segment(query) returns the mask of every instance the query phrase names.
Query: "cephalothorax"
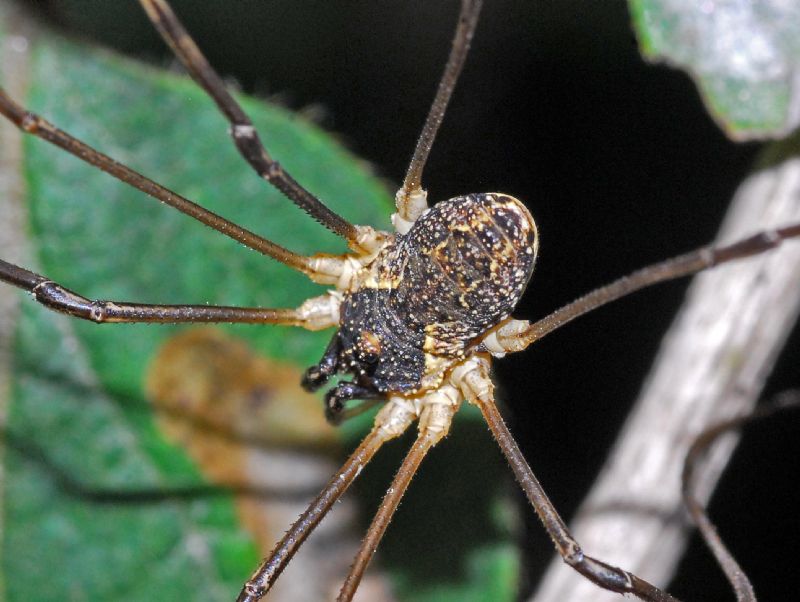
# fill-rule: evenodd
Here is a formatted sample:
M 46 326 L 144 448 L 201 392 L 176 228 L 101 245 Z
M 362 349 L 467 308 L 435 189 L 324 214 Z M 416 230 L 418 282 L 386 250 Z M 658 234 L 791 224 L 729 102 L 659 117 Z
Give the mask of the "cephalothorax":
M 319 364 L 307 370 L 303 385 L 317 390 L 338 372 L 353 376 L 327 392 L 327 413 L 333 421 L 345 417 L 349 400 L 383 400 L 371 431 L 244 585 L 238 600 L 255 601 L 266 593 L 302 543 L 384 443 L 399 436 L 417 420 L 419 433 L 378 510 L 340 594 L 340 600 L 350 600 L 401 498 L 424 456 L 448 432 L 453 416 L 464 399 L 479 408 L 524 491 L 564 561 L 601 587 L 652 601 L 670 601 L 675 599 L 637 576 L 586 555 L 570 533 L 533 474 L 495 406 L 490 369 L 491 358 L 518 351 L 592 309 L 650 285 L 690 274 L 731 260 L 761 253 L 800 233 L 800 223 L 764 232 L 724 247 L 705 247 L 641 270 L 594 291 L 533 324 L 510 317 L 532 273 L 537 247 L 536 225 L 520 201 L 501 193 L 469 194 L 428 207 L 420 176 L 476 28 L 481 0 L 463 0 L 453 47 L 441 82 L 396 201 L 397 210 L 392 219 L 396 232 L 391 234 L 351 223 L 331 210 L 295 180 L 267 152 L 249 118 L 198 49 L 165 0 L 139 0 L 151 20 L 194 79 L 209 94 L 231 125 L 231 134 L 238 151 L 256 172 L 312 217 L 348 242 L 350 254 L 302 256 L 232 223 L 91 148 L 20 105 L 0 89 L 0 113 L 21 129 L 57 146 L 243 244 L 307 275 L 312 281 L 333 286 L 333 290 L 290 309 L 196 305 L 152 305 L 111 301 L 93 301 L 31 271 L 0 260 L 0 279 L 31 293 L 37 301 L 55 310 L 89 321 L 166 323 L 227 322 L 294 325 L 310 329 L 337 328 Z

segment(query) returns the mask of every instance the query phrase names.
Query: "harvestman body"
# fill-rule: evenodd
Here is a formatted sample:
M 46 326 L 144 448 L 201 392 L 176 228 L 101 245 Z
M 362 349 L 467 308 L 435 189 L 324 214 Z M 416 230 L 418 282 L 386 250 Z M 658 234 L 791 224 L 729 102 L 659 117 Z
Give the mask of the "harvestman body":
M 318 221 L 349 242 L 351 254 L 301 256 L 236 225 L 110 159 L 15 103 L 0 89 L 0 113 L 24 131 L 48 141 L 246 245 L 306 274 L 313 281 L 334 286 L 328 294 L 308 300 L 296 309 L 235 308 L 200 305 L 151 305 L 89 300 L 40 275 L 0 260 L 0 279 L 31 292 L 35 300 L 55 310 L 95 322 L 233 322 L 296 325 L 309 329 L 337 328 L 320 362 L 307 371 L 302 384 L 311 391 L 322 387 L 337 372 L 353 376 L 325 394 L 328 419 L 337 421 L 382 401 L 372 430 L 242 589 L 240 602 L 261 599 L 299 547 L 380 447 L 418 421 L 419 434 L 375 516 L 338 599 L 350 600 L 409 482 L 428 450 L 446 434 L 463 398 L 478 406 L 524 491 L 566 563 L 603 588 L 653 601 L 669 601 L 675 598 L 626 571 L 608 565 L 584 554 L 538 483 L 494 405 L 490 358 L 521 350 L 567 322 L 595 308 L 651 284 L 690 274 L 726 261 L 763 252 L 800 233 L 800 224 L 763 233 L 725 247 L 701 249 L 644 269 L 594 291 L 537 322 L 513 320 L 510 316 L 531 277 L 537 248 L 537 229 L 527 209 L 517 199 L 501 193 L 468 194 L 429 207 L 421 183 L 422 170 L 475 31 L 481 0 L 463 0 L 457 31 L 445 72 L 397 200 L 397 211 L 393 216 L 394 234 L 348 223 L 303 188 L 268 154 L 247 115 L 232 97 L 164 0 L 140 0 L 150 19 L 196 81 L 207 91 L 231 124 L 231 135 L 241 154 L 261 176 Z

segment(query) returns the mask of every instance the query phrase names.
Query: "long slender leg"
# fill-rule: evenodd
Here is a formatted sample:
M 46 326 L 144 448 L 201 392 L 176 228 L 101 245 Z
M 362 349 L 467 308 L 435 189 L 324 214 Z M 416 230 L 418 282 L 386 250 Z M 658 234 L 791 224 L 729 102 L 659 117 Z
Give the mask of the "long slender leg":
M 403 184 L 397 195 L 396 200 L 398 212 L 393 216 L 394 225 L 400 233 L 405 233 L 417 218 L 427 207 L 426 195 L 421 186 L 422 173 L 451 96 L 465 61 L 477 24 L 483 0 L 462 0 L 456 31 L 446 66 L 407 170 Z
M 743 570 L 723 542 L 694 491 L 697 463 L 717 438 L 723 434 L 740 428 L 753 421 L 772 416 L 776 413 L 787 409 L 800 407 L 800 391 L 783 392 L 774 402 L 758 408 L 753 412 L 722 422 L 703 431 L 692 443 L 685 459 L 682 477 L 682 492 L 685 504 L 697 528 L 725 574 L 734 591 L 738 602 L 756 602 L 756 597 L 752 585 Z
M 541 320 L 533 323 L 517 320 L 510 320 L 482 343 L 485 349 L 493 353 L 518 352 L 567 323 L 599 307 L 646 287 L 685 276 L 735 260 L 756 255 L 778 246 L 787 240 L 800 236 L 800 223 L 761 232 L 728 245 L 719 247 L 706 246 L 677 257 L 648 266 L 597 289 L 555 311 Z
M 291 527 L 272 552 L 269 557 L 265 558 L 251 577 L 244 585 L 236 602 L 257 602 L 267 593 L 296 552 L 337 500 L 341 497 L 382 445 L 403 433 L 417 416 L 416 409 L 404 403 L 389 403 L 376 416 L 374 427 L 308 508 Z
M 6 282 L 31 293 L 36 301 L 55 311 L 98 323 L 213 323 L 224 322 L 295 325 L 311 330 L 316 330 L 335 326 L 338 322 L 338 299 L 329 295 L 309 299 L 296 309 L 276 309 L 199 305 L 162 305 L 90 300 L 38 274 L 4 261 L 0 259 L 0 280 Z
M 337 599 L 338 602 L 349 602 L 353 597 L 366 569 L 376 550 L 411 480 L 416 473 L 427 452 L 449 432 L 453 416 L 459 407 L 461 398 L 457 389 L 446 384 L 440 389 L 427 394 L 421 401 L 422 409 L 420 415 L 419 434 L 394 478 L 369 528 Z
M 705 431 L 694 441 L 686 457 L 682 477 L 682 492 L 684 503 L 695 525 L 733 588 L 738 602 L 756 602 L 755 592 L 749 579 L 720 537 L 711 521 L 693 491 L 694 479 L 694 472 L 698 459 L 715 438 L 722 433 L 739 425 L 740 421 L 733 423 L 728 422 Z
M 358 228 L 331 210 L 290 176 L 282 166 L 269 155 L 262 143 L 250 119 L 239 104 L 227 90 L 220 76 L 216 73 L 165 0 L 139 0 L 142 6 L 160 34 L 183 64 L 192 77 L 212 98 L 231 125 L 231 135 L 239 152 L 261 177 L 274 186 L 299 207 L 330 230 L 354 244 L 359 237 Z
M 675 598 L 629 572 L 607 564 L 585 554 L 570 533 L 566 525 L 549 499 L 526 461 L 497 408 L 493 398 L 493 385 L 488 373 L 488 359 L 474 357 L 454 371 L 450 381 L 461 389 L 468 401 L 478 406 L 521 487 L 555 545 L 556 549 L 565 562 L 598 586 L 622 594 L 631 594 L 650 602 L 677 602 Z
M 406 456 L 391 484 L 375 516 L 363 541 L 346 580 L 343 585 L 337 598 L 338 602 L 349 602 L 353 597 L 367 567 L 412 478 L 418 469 L 424 457 L 434 444 L 432 437 L 428 434 L 421 433 Z
M 307 274 L 311 270 L 309 258 L 296 254 L 233 223 L 166 188 L 100 152 L 56 127 L 40 116 L 28 111 L 13 100 L 0 87 L 0 113 L 25 133 L 31 134 L 65 150 L 80 159 L 98 168 L 154 198 L 172 207 L 246 246 Z

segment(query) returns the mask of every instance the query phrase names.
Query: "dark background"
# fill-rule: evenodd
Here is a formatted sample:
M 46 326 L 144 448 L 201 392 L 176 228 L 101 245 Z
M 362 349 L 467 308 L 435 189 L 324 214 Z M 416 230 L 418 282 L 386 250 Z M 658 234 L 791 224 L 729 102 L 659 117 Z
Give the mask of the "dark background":
M 487 4 L 469 60 L 423 179 L 433 201 L 468 192 L 502 190 L 526 200 L 538 222 L 543 242 L 535 276 L 516 314 L 527 319 L 540 317 L 584 292 L 644 265 L 711 241 L 734 188 L 746 172 L 758 148 L 729 142 L 707 116 L 687 75 L 664 67 L 647 65 L 640 59 L 624 2 L 494 0 Z M 244 90 L 263 95 L 280 93 L 283 102 L 296 109 L 316 104 L 325 109 L 322 123 L 395 185 L 401 179 L 446 57 L 457 12 L 457 1 L 207 1 L 202 3 L 174 0 L 176 9 L 217 70 L 236 79 Z M 661 339 L 680 302 L 686 283 L 661 286 L 601 310 L 524 352 L 497 363 L 496 371 L 514 433 L 557 507 L 568 517 L 582 498 L 637 393 Z M 796 570 L 794 544 L 800 535 L 797 472 L 800 449 L 796 413 L 754 430 L 745 440 L 712 503 L 712 514 L 754 582 L 762 600 L 795 600 L 797 590 L 789 576 Z M 168 64 L 169 57 L 134 2 L 71 1 L 33 2 L 64 28 L 159 64 Z M 725 600 L 733 597 L 712 561 L 696 541 L 669 591 L 688 600 Z M 796 331 L 769 385 L 768 393 L 799 385 L 800 337 Z M 529 511 L 526 545 L 533 584 L 552 547 Z

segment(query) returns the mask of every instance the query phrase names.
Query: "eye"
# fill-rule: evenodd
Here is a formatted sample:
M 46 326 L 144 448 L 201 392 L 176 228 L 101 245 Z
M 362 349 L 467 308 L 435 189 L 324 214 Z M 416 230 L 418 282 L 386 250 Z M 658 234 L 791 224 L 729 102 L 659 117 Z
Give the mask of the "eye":
M 367 363 L 375 363 L 378 359 L 381 353 L 381 342 L 378 336 L 373 332 L 362 330 L 360 333 L 357 344 L 358 352 L 361 360 Z

